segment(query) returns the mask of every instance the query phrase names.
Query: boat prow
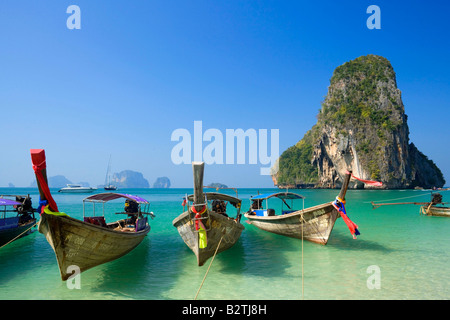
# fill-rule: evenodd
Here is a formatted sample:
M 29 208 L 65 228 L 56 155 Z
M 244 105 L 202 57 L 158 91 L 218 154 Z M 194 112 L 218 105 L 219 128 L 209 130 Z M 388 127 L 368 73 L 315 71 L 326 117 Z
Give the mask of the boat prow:
M 193 163 L 194 179 L 194 194 L 186 197 L 187 210 L 173 220 L 173 224 L 177 229 L 184 242 L 192 251 L 196 255 L 198 266 L 201 266 L 211 257 L 232 247 L 239 239 L 244 227 L 240 222 L 241 214 L 240 215 L 241 200 L 235 197 L 225 194 L 213 192 L 203 193 L 203 163 Z M 231 213 L 226 209 L 228 204 L 235 208 L 235 212 Z
M 236 243 L 244 229 L 243 225 L 235 220 L 214 212 L 210 212 L 209 219 L 206 223 L 206 227 L 214 225 L 214 228 L 209 229 L 207 234 L 208 240 L 206 248 L 200 248 L 198 238 L 198 233 L 194 230 L 193 225 L 195 222 L 189 216 L 190 212 L 184 212 L 184 213 L 175 219 L 174 219 L 173 224 L 177 229 L 185 243 L 190 248 L 197 258 L 197 262 L 198 266 L 202 266 L 210 258 L 215 254 L 217 249 L 217 254 L 222 252 L 232 247 Z

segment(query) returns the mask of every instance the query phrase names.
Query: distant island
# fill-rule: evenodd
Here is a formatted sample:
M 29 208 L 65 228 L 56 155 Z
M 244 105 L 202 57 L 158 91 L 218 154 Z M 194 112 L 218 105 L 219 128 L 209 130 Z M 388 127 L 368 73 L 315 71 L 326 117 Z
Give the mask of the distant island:
M 114 173 L 112 178 L 111 180 L 111 184 L 112 184 L 119 188 L 149 188 L 149 182 L 144 178 L 142 173 L 130 170 L 125 170 L 118 173 Z
M 272 177 L 275 184 L 281 188 L 287 187 L 294 188 L 308 187 L 321 188 L 338 188 L 342 183 L 346 170 L 352 170 L 354 175 L 362 179 L 382 181 L 384 188 L 392 189 L 421 187 L 425 188 L 442 187 L 445 183 L 442 172 L 433 161 L 421 152 L 417 148 L 409 139 L 409 129 L 400 91 L 397 87 L 396 77 L 393 67 L 386 58 L 374 55 L 367 55 L 345 63 L 336 68 L 331 78 L 327 94 L 317 117 L 318 121 L 304 136 L 298 143 L 284 151 L 278 161 L 279 169 Z M 350 188 L 365 188 L 363 183 L 352 179 Z
M 169 178 L 167 177 L 158 177 L 156 181 L 154 182 L 153 187 L 154 188 L 170 188 L 171 184 Z
M 111 184 L 112 184 L 119 188 L 149 188 L 149 182 L 144 178 L 142 173 L 129 170 L 125 170 L 114 174 L 111 180 Z M 48 177 L 49 188 L 62 188 L 67 186 L 67 184 L 73 184 L 73 182 L 69 180 L 63 175 L 58 175 L 56 176 Z M 87 182 L 78 182 L 78 184 L 84 187 L 88 187 L 91 185 Z M 36 179 L 29 186 L 33 188 L 37 188 Z M 103 188 L 103 185 L 98 186 Z
M 57 176 L 48 177 L 48 184 L 50 188 L 62 188 L 67 186 L 67 184 L 72 184 L 72 182 L 62 175 L 55 175 Z M 37 183 L 35 179 L 30 185 L 30 187 L 35 188 L 37 188 Z
M 228 186 L 224 184 L 218 183 L 211 183 L 207 185 L 207 187 L 216 188 L 228 188 Z

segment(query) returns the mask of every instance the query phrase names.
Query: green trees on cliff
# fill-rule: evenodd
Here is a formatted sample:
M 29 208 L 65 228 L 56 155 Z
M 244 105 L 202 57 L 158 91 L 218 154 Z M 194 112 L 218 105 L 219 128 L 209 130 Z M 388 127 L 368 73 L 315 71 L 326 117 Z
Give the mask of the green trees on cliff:
M 352 60 L 336 68 L 331 78 L 328 93 L 319 112 L 317 124 L 312 127 L 297 144 L 287 149 L 280 157 L 277 178 L 278 185 L 307 184 L 314 184 L 318 182 L 321 174 L 319 166 L 320 161 L 314 159 L 315 154 L 325 152 L 320 149 L 324 135 L 338 143 L 347 139 L 354 148 L 352 154 L 356 151 L 359 163 L 371 179 L 396 180 L 399 184 L 404 183 L 409 179 L 410 183 L 419 176 L 416 169 L 420 167 L 416 162 L 424 163 L 422 171 L 429 167 L 431 171 L 436 176 L 435 181 L 444 181 L 440 171 L 431 160 L 425 159 L 414 161 L 407 158 L 409 153 L 415 153 L 409 143 L 409 131 L 400 92 L 397 87 L 395 73 L 389 61 L 384 57 L 373 55 L 367 55 Z M 401 172 L 394 167 L 403 161 L 407 161 L 408 171 Z M 405 173 L 411 176 L 405 178 Z

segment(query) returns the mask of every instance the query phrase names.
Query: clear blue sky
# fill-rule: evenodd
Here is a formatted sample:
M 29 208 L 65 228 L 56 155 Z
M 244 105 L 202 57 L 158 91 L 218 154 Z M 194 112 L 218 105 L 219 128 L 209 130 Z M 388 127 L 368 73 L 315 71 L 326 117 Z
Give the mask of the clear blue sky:
M 0 5 L 0 95 L 2 147 L 0 159 L 0 186 L 7 186 L 10 181 L 17 186 L 28 186 L 34 180 L 29 153 L 29 148 L 46 148 L 49 176 L 61 174 L 74 182 L 86 181 L 95 186 L 104 182 L 107 163 L 111 153 L 113 172 L 129 169 L 142 172 L 151 185 L 159 176 L 169 176 L 173 187 L 190 187 L 192 183 L 191 165 L 173 165 L 170 155 L 175 143 L 170 140 L 172 132 L 179 128 L 193 129 L 194 120 L 203 120 L 203 128 L 230 129 L 280 129 L 280 153 L 298 141 L 314 123 L 334 69 L 345 62 L 366 54 L 382 55 L 392 63 L 408 117 L 411 141 L 440 167 L 450 185 L 450 154 L 448 128 L 450 117 L 450 48 L 448 20 L 450 5 L 448 1 L 206 1 L 94 1 L 74 0 L 41 1 L 1 0 Z M 219 182 L 238 187 L 271 187 L 271 177 L 259 175 L 260 165 L 214 165 L 206 167 L 205 182 Z M 81 30 L 68 30 L 66 8 L 73 3 L 81 8 Z M 366 8 L 373 3 L 381 8 L 381 30 L 368 30 Z

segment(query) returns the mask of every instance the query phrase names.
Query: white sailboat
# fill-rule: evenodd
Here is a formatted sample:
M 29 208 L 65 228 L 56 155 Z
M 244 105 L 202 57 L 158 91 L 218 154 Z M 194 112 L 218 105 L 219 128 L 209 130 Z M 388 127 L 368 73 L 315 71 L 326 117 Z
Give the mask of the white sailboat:
M 117 190 L 118 188 L 114 185 L 111 182 L 110 168 L 111 166 L 111 154 L 109 160 L 106 174 L 105 181 L 104 189 L 107 190 Z

